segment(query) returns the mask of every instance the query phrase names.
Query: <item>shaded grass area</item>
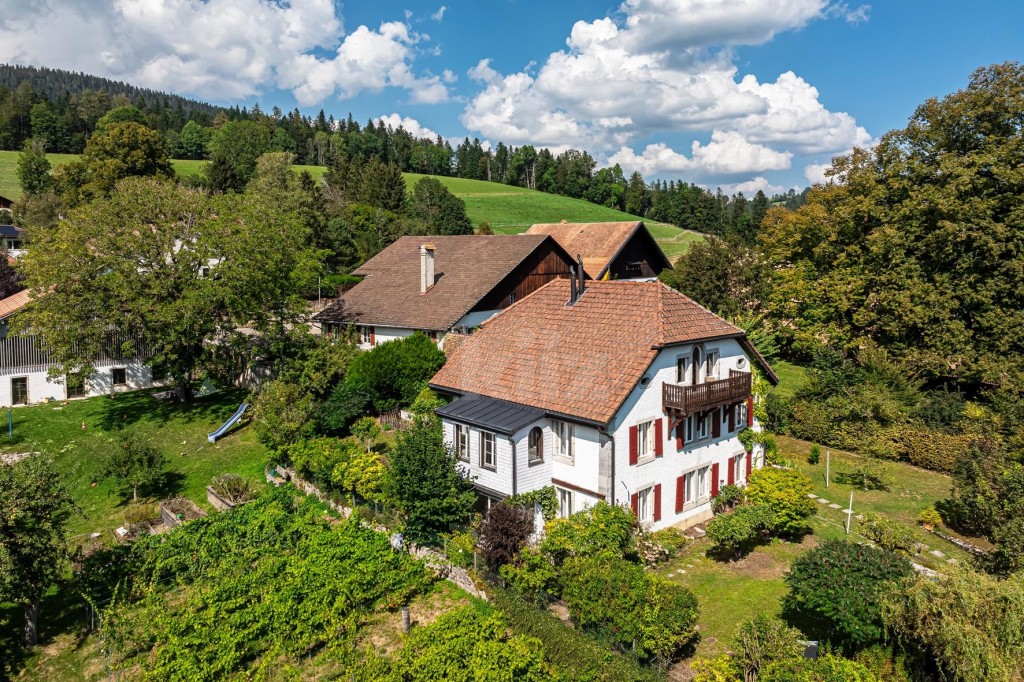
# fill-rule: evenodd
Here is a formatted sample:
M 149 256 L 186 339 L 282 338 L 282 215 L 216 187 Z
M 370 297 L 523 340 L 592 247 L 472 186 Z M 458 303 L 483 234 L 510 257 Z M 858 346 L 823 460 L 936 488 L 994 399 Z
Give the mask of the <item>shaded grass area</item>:
M 119 394 L 115 398 L 101 397 L 72 401 L 66 405 L 42 404 L 13 410 L 13 437 L 0 434 L 0 452 L 41 452 L 54 458 L 55 467 L 63 473 L 82 514 L 72 517 L 68 527 L 73 536 L 99 531 L 109 539 L 111 530 L 121 524 L 125 501 L 112 481 L 99 480 L 103 459 L 113 443 L 114 431 L 131 425 L 143 431 L 168 458 L 168 472 L 162 487 L 142 492 L 153 500 L 180 495 L 190 498 L 209 511 L 205 489 L 214 475 L 231 472 L 256 480 L 260 479 L 270 453 L 256 441 L 253 430 L 237 426 L 215 444 L 207 443 L 207 435 L 221 425 L 245 399 L 246 391 L 230 390 L 195 400 L 189 407 L 157 401 L 149 391 Z
M 808 372 L 807 368 L 793 363 L 781 360 L 772 361 L 772 367 L 779 378 L 779 383 L 772 392 L 782 398 L 791 399 L 797 391 L 803 384 Z

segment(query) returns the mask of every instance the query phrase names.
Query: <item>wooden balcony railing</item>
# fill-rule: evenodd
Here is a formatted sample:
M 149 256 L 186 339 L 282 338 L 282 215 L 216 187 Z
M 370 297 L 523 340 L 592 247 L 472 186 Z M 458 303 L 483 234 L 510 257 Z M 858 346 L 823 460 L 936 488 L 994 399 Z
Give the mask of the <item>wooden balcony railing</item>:
M 739 372 L 732 370 L 729 378 L 711 381 L 696 385 L 688 386 L 667 383 L 663 384 L 663 405 L 666 412 L 673 411 L 683 416 L 689 415 L 742 401 L 752 394 L 752 375 L 748 372 Z

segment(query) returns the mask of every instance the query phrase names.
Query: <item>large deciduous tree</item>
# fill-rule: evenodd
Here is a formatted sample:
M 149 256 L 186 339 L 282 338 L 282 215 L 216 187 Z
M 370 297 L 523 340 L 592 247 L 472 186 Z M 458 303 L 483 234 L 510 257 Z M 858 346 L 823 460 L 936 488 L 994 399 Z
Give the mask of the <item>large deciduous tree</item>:
M 885 134 L 875 149 L 836 159 L 831 171 L 833 183 L 811 192 L 808 203 L 793 213 L 777 208 L 767 211 L 759 238 L 762 250 L 776 270 L 776 284 L 771 300 L 774 316 L 786 323 L 796 344 L 813 347 L 823 340 L 851 349 L 872 341 L 919 365 L 927 378 L 954 380 L 972 385 L 1004 381 L 1006 365 L 1024 360 L 1024 263 L 1024 173 L 1024 66 L 1009 62 L 977 70 L 965 89 L 919 106 L 906 128 Z
M 68 553 L 65 538 L 65 524 L 76 508 L 61 478 L 48 459 L 38 456 L 7 465 L 0 465 L 0 601 L 14 602 L 23 606 L 25 619 L 24 630 L 26 643 L 31 646 L 36 645 L 39 602 L 44 591 L 62 577 L 67 565 Z
M 121 339 L 143 336 L 152 363 L 165 367 L 183 399 L 190 398 L 190 383 L 210 353 L 210 345 L 235 334 L 239 326 L 279 335 L 304 307 L 297 293 L 317 266 L 315 255 L 300 246 L 306 242 L 303 227 L 297 217 L 263 194 L 209 197 L 204 193 L 151 178 L 130 178 L 120 182 L 110 198 L 80 207 L 50 229 L 30 230 L 33 247 L 21 261 L 27 285 L 38 292 L 26 314 L 18 318 L 23 327 L 40 335 L 56 360 L 55 372 L 70 373 L 91 369 L 91 360 L 100 350 L 130 352 L 130 344 L 110 348 L 115 329 Z

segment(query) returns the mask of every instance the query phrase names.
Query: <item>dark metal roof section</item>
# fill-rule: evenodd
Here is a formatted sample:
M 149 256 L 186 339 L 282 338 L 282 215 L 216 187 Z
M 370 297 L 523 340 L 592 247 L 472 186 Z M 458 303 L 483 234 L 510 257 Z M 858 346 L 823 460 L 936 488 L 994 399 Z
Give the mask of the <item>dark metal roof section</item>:
M 487 430 L 508 435 L 512 435 L 525 426 L 545 416 L 545 412 L 539 409 L 499 399 L 473 394 L 468 394 L 435 411 L 439 416 Z

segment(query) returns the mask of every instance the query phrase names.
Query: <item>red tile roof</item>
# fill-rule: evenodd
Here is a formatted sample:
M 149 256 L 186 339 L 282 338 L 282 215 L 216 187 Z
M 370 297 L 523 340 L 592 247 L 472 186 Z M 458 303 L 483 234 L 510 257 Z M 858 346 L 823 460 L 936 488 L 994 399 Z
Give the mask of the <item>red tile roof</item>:
M 476 305 L 549 237 L 542 235 L 468 235 L 456 236 L 402 237 L 352 273 L 365 276 L 364 280 L 342 295 L 340 299 L 315 317 L 321 321 L 426 330 L 448 330 Z M 424 294 L 420 294 L 420 245 L 431 242 L 435 248 L 434 269 L 437 283 Z
M 673 344 L 723 337 L 743 337 L 743 331 L 659 282 L 605 281 L 588 282 L 585 294 L 573 305 L 569 307 L 570 286 L 568 280 L 561 279 L 551 282 L 485 323 L 482 328 L 449 353 L 447 362 L 430 383 L 437 388 L 492 397 L 604 424 L 610 421 L 662 347 Z
M 30 299 L 30 290 L 26 289 L 1 300 L 0 301 L 0 319 L 6 318 L 25 307 Z

